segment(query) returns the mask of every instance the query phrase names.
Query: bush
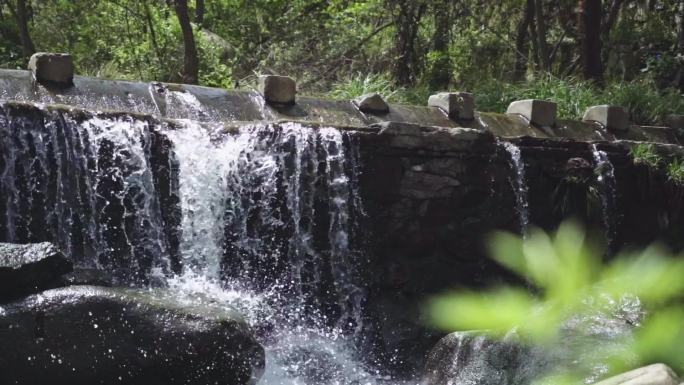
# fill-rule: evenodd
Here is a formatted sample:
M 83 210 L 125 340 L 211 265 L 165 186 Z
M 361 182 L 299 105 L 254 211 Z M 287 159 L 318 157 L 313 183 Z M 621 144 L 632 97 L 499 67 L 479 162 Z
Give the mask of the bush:
M 657 168 L 661 164 L 662 160 L 661 156 L 656 152 L 653 144 L 645 143 L 639 143 L 630 149 L 630 154 L 632 157 L 635 164 L 643 164 L 653 168 Z
M 675 183 L 680 185 L 684 184 L 684 159 L 680 158 L 676 158 L 669 163 L 667 167 L 667 174 L 669 179 Z

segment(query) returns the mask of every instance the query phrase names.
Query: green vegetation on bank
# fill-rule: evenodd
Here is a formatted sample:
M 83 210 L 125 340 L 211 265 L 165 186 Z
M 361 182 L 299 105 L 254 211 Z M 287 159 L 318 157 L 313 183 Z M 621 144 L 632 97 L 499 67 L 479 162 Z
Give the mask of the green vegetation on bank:
M 658 168 L 663 161 L 662 157 L 655 151 L 655 146 L 650 143 L 639 143 L 630 149 L 630 154 L 635 164 L 642 164 L 654 168 Z
M 253 86 L 258 74 L 277 73 L 296 77 L 301 93 L 348 99 L 370 91 L 379 92 L 393 102 L 423 104 L 430 93 L 443 90 L 473 91 L 479 111 L 503 112 L 511 100 L 526 98 L 549 99 L 558 102 L 560 118 L 580 118 L 588 105 L 613 104 L 628 107 L 633 121 L 642 124 L 661 124 L 668 113 L 684 113 L 684 6 L 679 0 L 558 0 L 515 0 L 494 2 L 475 0 L 103 0 L 0 0 L 0 68 L 24 68 L 32 51 L 72 52 L 79 74 L 109 78 L 150 81 L 187 82 L 226 88 Z

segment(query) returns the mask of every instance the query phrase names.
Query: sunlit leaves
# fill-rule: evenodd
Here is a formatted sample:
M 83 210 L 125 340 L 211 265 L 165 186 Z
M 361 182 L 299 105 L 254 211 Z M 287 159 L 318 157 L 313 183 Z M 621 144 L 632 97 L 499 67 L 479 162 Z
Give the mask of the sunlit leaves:
M 534 313 L 539 304 L 522 289 L 505 288 L 487 293 L 470 292 L 436 298 L 430 305 L 435 325 L 444 329 L 457 329 L 468 330 L 481 329 L 503 334 L 515 327 L 525 323 Z
M 648 312 L 648 317 L 639 325 L 632 340 L 624 341 L 621 349 L 607 348 L 600 352 L 613 370 L 625 370 L 631 365 L 656 361 L 662 361 L 684 369 L 684 311 L 677 301 L 684 290 L 684 260 L 673 257 L 659 247 L 650 247 L 641 252 L 620 255 L 603 264 L 601 255 L 591 243 L 578 225 L 567 221 L 553 234 L 533 229 L 525 240 L 508 233 L 496 233 L 490 238 L 489 247 L 494 259 L 529 282 L 533 290 L 505 287 L 498 287 L 487 291 L 454 293 L 439 297 L 430 302 L 429 311 L 434 325 L 446 330 L 485 330 L 493 336 L 501 336 L 513 329 L 533 343 L 542 344 L 551 342 L 558 336 L 564 322 L 580 314 L 589 314 L 598 308 L 613 306 L 617 300 L 636 296 Z M 555 384 L 576 383 L 577 373 L 568 373 L 561 376 L 540 380 L 539 384 Z M 582 349 L 597 350 L 599 346 L 581 346 Z

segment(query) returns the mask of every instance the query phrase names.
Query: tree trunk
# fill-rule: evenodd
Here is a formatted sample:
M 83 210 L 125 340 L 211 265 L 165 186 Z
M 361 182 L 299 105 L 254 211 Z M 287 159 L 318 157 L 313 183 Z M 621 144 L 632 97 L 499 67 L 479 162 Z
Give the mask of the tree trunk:
M 536 29 L 538 40 L 539 60 L 543 70 L 547 72 L 551 71 L 550 55 L 547 40 L 546 21 L 544 17 L 543 4 L 543 0 L 534 0 L 535 5 Z
M 677 20 L 676 21 L 678 36 L 678 53 L 684 56 L 684 2 L 680 2 L 677 17 L 676 15 Z
M 395 45 L 397 53 L 397 58 L 393 70 L 393 76 L 397 84 L 403 86 L 408 86 L 414 83 L 415 77 L 415 39 L 417 35 L 420 20 L 425 10 L 425 3 L 409 0 L 391 0 L 390 2 L 398 8 L 395 18 L 396 35 L 395 38 Z
M 541 69 L 540 57 L 539 46 L 538 42 L 539 42 L 536 25 L 536 23 L 532 22 L 529 25 L 530 39 L 532 46 L 532 55 L 534 62 L 534 68 L 536 72 Z M 533 15 L 533 18 L 537 16 Z
M 601 50 L 602 52 L 601 41 L 601 15 L 602 7 L 601 0 L 580 0 L 579 4 L 582 46 L 581 52 L 583 69 L 583 75 L 585 80 L 592 80 L 600 83 L 603 79 L 603 68 Z
M 174 0 L 174 9 L 180 25 L 183 37 L 184 51 L 184 65 L 182 75 L 182 82 L 189 84 L 197 84 L 198 80 L 199 64 L 198 56 L 193 31 L 188 12 L 188 0 Z
M 684 1 L 679 3 L 678 12 L 676 16 L 676 21 L 678 36 L 678 42 L 677 46 L 678 48 L 679 60 L 684 61 Z M 680 63 L 678 77 L 679 88 L 684 92 L 684 63 Z
M 451 12 L 450 11 L 452 0 L 442 0 L 437 5 L 440 9 L 435 9 L 434 15 L 435 29 L 432 40 L 433 52 L 437 55 L 431 69 L 429 81 L 429 85 L 432 90 L 442 89 L 447 90 L 451 79 L 451 61 L 448 52 L 450 40 L 451 19 L 450 21 Z
M 202 27 L 203 26 L 205 11 L 205 1 L 203 0 L 196 0 L 195 17 L 195 22 L 198 26 Z
M 516 50 L 513 76 L 514 80 L 521 80 L 524 78 L 527 67 L 529 46 L 528 41 L 528 32 L 530 25 L 533 21 L 534 17 L 534 0 L 526 0 L 527 4 L 522 18 L 518 26 L 515 47 Z
M 22 48 L 22 52 L 25 57 L 30 57 L 36 50 L 33 42 L 31 38 L 28 26 L 28 13 L 25 0 L 16 0 L 16 9 L 12 8 L 11 4 L 8 4 L 9 9 L 15 20 L 17 27 Z
M 606 43 L 609 42 L 610 34 L 611 31 L 618 18 L 620 11 L 622 7 L 625 2 L 624 0 L 612 0 L 612 2 L 606 19 L 602 26 L 602 41 Z M 610 44 L 606 44 L 606 45 L 602 50 L 602 60 L 605 65 L 609 57 L 610 49 Z

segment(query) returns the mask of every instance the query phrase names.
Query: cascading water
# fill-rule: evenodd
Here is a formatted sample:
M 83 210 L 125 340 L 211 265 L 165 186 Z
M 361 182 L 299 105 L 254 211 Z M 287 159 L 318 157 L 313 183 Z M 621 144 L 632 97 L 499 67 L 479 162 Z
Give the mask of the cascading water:
M 4 106 L 0 118 L 0 139 L 1 240 L 11 242 L 54 241 L 82 267 L 97 267 L 112 273 L 118 285 L 162 284 L 177 292 L 179 300 L 217 302 L 238 308 L 247 316 L 268 352 L 268 365 L 261 384 L 361 384 L 398 383 L 385 378 L 363 356 L 364 333 L 363 312 L 364 290 L 360 283 L 359 221 L 363 214 L 358 188 L 359 154 L 355 136 L 332 128 L 316 129 L 295 124 L 244 126 L 239 133 L 225 133 L 221 127 L 185 121 L 165 123 L 118 115 L 73 114 L 27 106 Z
M 313 128 L 294 123 L 243 126 L 238 132 L 226 132 L 223 126 L 185 121 L 165 123 L 119 115 L 74 114 L 25 106 L 1 106 L 0 113 L 0 240 L 9 242 L 54 241 L 81 266 L 95 266 L 114 273 L 120 284 L 162 284 L 174 291 L 179 301 L 218 303 L 238 308 L 253 326 L 267 352 L 267 369 L 260 381 L 261 385 L 346 384 L 398 385 L 398 381 L 364 358 L 364 277 L 359 238 L 363 207 L 358 189 L 359 151 L 355 135 L 332 128 Z M 513 183 L 522 234 L 528 227 L 527 187 L 520 149 L 512 143 L 501 143 L 516 170 Z M 601 184 L 614 195 L 614 175 L 606 154 L 593 147 Z M 616 329 L 621 334 L 626 325 L 607 323 L 604 332 L 608 341 Z M 609 210 L 615 199 L 609 194 L 603 210 Z
M 295 124 L 245 126 L 238 134 L 230 135 L 188 122 L 183 127 L 169 132 L 179 164 L 180 199 L 183 215 L 181 250 L 185 273 L 170 280 L 170 286 L 188 301 L 222 301 L 241 310 L 253 324 L 267 350 L 267 367 L 260 384 L 268 385 L 293 384 L 378 384 L 386 380 L 364 362 L 356 343 L 363 328 L 362 311 L 363 291 L 358 284 L 354 245 L 355 221 L 363 213 L 355 186 L 358 156 L 352 136 L 331 128 L 314 129 Z
M 615 208 L 616 200 L 616 182 L 613 165 L 610 161 L 606 152 L 599 150 L 596 144 L 592 144 L 591 148 L 595 164 L 595 169 L 596 179 L 599 185 L 599 192 L 602 208 L 602 217 L 607 239 L 608 253 L 611 254 L 614 250 L 614 243 L 616 227 L 615 221 L 617 216 Z
M 163 217 L 157 189 L 158 175 L 153 174 L 152 144 L 156 135 L 147 122 L 128 118 L 109 118 L 89 117 L 77 120 L 67 115 L 23 107 L 14 107 L 0 115 L 0 154 L 2 170 L 0 185 L 3 201 L 0 207 L 5 214 L 0 227 L 4 232 L 3 239 L 10 242 L 53 241 L 82 265 L 106 267 L 125 281 L 144 280 L 149 272 L 156 267 L 168 270 L 167 262 L 168 245 L 163 228 Z
M 510 156 L 511 164 L 515 173 L 515 178 L 512 182 L 516 200 L 516 210 L 518 214 L 520 231 L 524 237 L 529 226 L 529 218 L 528 189 L 525 174 L 525 166 L 521 156 L 520 148 L 511 142 L 500 142 L 500 144 L 503 148 Z

